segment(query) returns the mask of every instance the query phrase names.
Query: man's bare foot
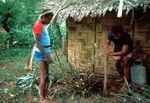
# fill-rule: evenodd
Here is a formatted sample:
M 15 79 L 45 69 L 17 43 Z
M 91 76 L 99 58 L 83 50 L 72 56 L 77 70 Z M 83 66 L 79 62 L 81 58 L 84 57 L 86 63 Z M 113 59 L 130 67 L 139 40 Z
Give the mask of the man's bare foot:
M 40 103 L 48 103 L 50 102 L 46 99 L 42 99 L 41 98 Z

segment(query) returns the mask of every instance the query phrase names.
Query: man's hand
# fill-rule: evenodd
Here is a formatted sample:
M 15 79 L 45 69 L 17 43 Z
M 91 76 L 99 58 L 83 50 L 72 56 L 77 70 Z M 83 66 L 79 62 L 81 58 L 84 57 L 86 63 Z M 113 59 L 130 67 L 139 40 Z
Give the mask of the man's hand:
M 32 71 L 32 62 L 34 54 L 34 49 L 33 48 L 35 47 L 33 47 L 29 56 L 25 64 L 25 70 L 28 71 Z
M 115 52 L 110 52 L 109 55 L 111 56 L 115 56 Z
M 28 71 L 32 71 L 32 60 L 31 56 L 30 56 L 27 61 L 25 65 L 25 70 Z
M 28 65 L 30 64 L 26 64 L 25 67 L 25 71 L 32 71 L 32 64 Z
M 46 60 L 48 64 L 54 63 L 53 62 L 53 61 L 51 57 L 47 55 L 46 56 Z

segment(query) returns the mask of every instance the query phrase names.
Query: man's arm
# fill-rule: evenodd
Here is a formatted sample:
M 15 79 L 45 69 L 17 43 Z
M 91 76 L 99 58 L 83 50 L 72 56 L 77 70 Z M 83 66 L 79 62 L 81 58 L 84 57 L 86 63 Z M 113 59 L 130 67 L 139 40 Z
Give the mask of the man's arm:
M 34 53 L 34 46 L 36 45 L 34 45 L 27 59 L 25 66 L 25 70 L 30 71 L 32 70 L 32 64 Z
M 111 56 L 120 56 L 124 55 L 127 51 L 128 49 L 128 45 L 123 45 L 122 50 L 123 51 L 115 52 L 111 53 Z

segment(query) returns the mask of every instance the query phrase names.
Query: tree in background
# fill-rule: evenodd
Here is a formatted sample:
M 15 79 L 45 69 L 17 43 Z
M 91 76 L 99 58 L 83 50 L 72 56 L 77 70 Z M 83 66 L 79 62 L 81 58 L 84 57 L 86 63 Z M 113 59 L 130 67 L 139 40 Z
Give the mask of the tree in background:
M 44 0 L 26 0 L 28 1 L 22 0 L 1 0 L 0 3 L 0 28 L 1 26 L 0 33 L 2 41 L 0 42 L 0 46 L 4 47 L 3 48 L 15 46 L 25 46 L 31 43 L 32 41 L 32 28 L 33 24 L 36 20 L 38 15 L 42 8 L 42 4 L 44 3 Z M 7 32 L 5 36 L 2 32 L 2 28 Z

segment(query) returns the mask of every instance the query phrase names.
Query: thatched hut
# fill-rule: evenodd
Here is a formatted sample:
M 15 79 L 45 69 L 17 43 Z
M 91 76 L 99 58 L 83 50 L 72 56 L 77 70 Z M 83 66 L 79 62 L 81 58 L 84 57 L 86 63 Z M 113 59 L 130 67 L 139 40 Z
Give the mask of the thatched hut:
M 140 58 L 144 61 L 144 65 L 147 67 L 147 71 L 150 71 L 150 36 L 150 1 L 148 0 L 124 0 L 123 5 L 123 14 L 121 18 L 117 18 L 118 7 L 119 5 L 119 0 L 67 0 L 64 4 L 62 0 L 55 0 L 53 1 L 49 1 L 45 6 L 45 8 L 47 8 L 55 12 L 59 10 L 59 16 L 58 21 L 67 20 L 68 32 L 68 36 L 65 41 L 66 41 L 66 45 L 65 48 L 68 59 L 73 66 L 81 70 L 81 71 L 88 70 L 95 73 L 103 73 L 104 66 L 104 62 L 108 62 L 107 63 L 108 74 L 117 74 L 112 57 L 107 58 L 107 61 L 105 61 L 105 57 L 103 51 L 103 47 L 107 35 L 106 35 L 109 31 L 111 26 L 115 23 L 120 23 L 124 25 L 125 31 L 129 32 L 134 42 L 134 46 L 136 49 L 134 52 L 134 58 Z

